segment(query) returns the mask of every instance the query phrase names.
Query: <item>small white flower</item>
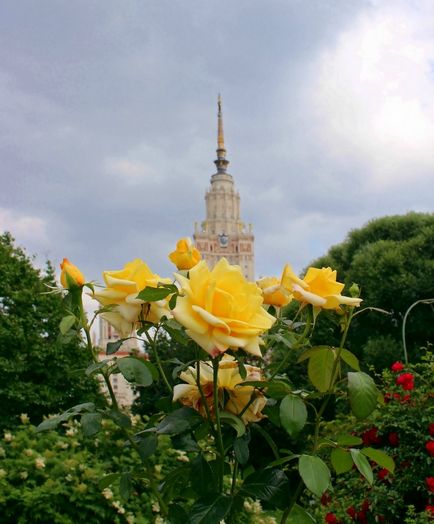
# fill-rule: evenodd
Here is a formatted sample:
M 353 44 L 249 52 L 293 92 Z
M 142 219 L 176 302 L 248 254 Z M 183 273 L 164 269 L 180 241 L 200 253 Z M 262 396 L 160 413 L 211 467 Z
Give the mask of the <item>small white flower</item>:
M 113 493 L 111 489 L 110 488 L 106 488 L 102 491 L 102 495 L 108 500 L 112 499 L 113 497 Z
M 152 505 L 152 511 L 156 513 L 159 513 L 160 511 L 160 507 L 158 502 L 153 502 Z
M 31 421 L 26 413 L 22 413 L 20 416 L 21 423 L 24 425 L 29 423 Z
M 11 442 L 14 438 L 14 436 L 9 432 L 5 432 L 4 435 L 4 440 L 7 442 Z
M 66 431 L 66 436 L 71 437 L 75 435 L 77 431 L 76 430 L 75 428 L 68 428 Z
M 35 460 L 35 467 L 38 469 L 44 469 L 46 466 L 44 459 L 41 457 L 37 457 Z
M 112 503 L 112 507 L 114 507 L 120 515 L 125 513 L 125 509 L 122 507 L 119 501 L 113 501 Z
M 134 524 L 135 522 L 135 518 L 133 514 L 128 514 L 126 517 L 127 524 Z
M 6 453 L 3 447 L 1 445 L 0 448 L 0 458 L 4 458 L 6 455 Z
M 66 475 L 65 480 L 68 480 L 66 481 L 70 482 L 74 479 L 73 478 L 71 474 L 67 474 L 69 475 Z
M 0 478 L 2 478 L 6 477 L 7 473 L 5 469 L 1 468 L 0 471 Z
M 155 519 L 154 523 L 157 524 L 165 524 L 165 523 L 162 517 L 158 516 Z
M 158 464 L 154 466 L 154 469 L 157 474 L 160 474 L 162 470 L 162 465 L 160 464 Z
M 28 472 L 26 471 L 21 471 L 20 474 L 20 478 L 24 480 L 28 478 Z
M 23 453 L 27 456 L 29 457 L 33 455 L 33 450 L 28 448 L 29 449 L 25 449 Z

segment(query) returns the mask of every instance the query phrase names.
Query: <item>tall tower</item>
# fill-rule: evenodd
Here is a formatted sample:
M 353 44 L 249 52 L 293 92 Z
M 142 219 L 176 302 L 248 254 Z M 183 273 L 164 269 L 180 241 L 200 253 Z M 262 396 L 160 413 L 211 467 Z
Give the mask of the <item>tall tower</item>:
M 240 217 L 240 195 L 235 189 L 233 177 L 226 171 L 229 163 L 226 157 L 224 138 L 222 107 L 220 94 L 218 100 L 218 113 L 217 158 L 214 162 L 217 168 L 217 172 L 211 176 L 211 184 L 205 195 L 206 209 L 206 218 L 199 226 L 196 222 L 195 227 L 194 239 L 196 246 L 210 267 L 213 267 L 220 258 L 225 257 L 230 263 L 239 265 L 248 280 L 254 280 L 254 238 L 251 224 L 246 228 Z

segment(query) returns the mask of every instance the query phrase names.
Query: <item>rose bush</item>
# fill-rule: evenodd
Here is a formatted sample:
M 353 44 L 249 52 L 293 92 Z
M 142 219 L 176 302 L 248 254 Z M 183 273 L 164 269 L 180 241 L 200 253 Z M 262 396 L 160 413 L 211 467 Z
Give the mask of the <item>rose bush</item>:
M 69 320 L 63 326 L 83 329 L 92 362 L 85 373 L 99 376 L 110 392 L 106 408 L 97 408 L 92 402 L 79 405 L 40 424 L 39 431 L 53 429 L 71 419 L 79 418 L 85 435 L 99 437 L 107 418 L 117 425 L 127 447 L 136 452 L 137 462 L 131 467 L 121 467 L 100 480 L 105 487 L 117 481 L 127 500 L 136 484 L 144 482 L 164 522 L 218 523 L 242 520 L 247 505 L 254 499 L 275 512 L 280 523 L 315 522 L 311 509 L 313 504 L 332 488 L 334 474 L 354 468 L 371 484 L 374 475 L 370 462 L 374 460 L 384 471 L 384 480 L 394 471 L 394 461 L 386 454 L 348 432 L 338 431 L 324 439 L 324 415 L 337 401 L 359 420 L 365 419 L 375 410 L 381 397 L 373 379 L 360 370 L 358 358 L 344 347 L 352 317 L 362 313 L 357 285 L 351 288 L 351 296 L 342 295 L 343 287 L 332 268 L 310 268 L 303 279 L 296 276 L 288 264 L 284 268 L 280 280 L 273 276 L 258 283 L 246 281 L 240 268 L 222 259 L 212 269 L 202 260 L 186 269 L 184 255 L 190 258 L 191 245 L 181 242 L 173 258 L 182 273 L 175 274 L 175 282 L 155 274 L 139 259 L 127 264 L 122 271 L 104 271 L 105 288 L 99 289 L 92 283 L 85 283 L 102 306 L 94 315 L 102 315 L 124 334 L 124 338 L 107 345 L 105 359 L 99 361 L 91 341 L 89 321 L 84 313 L 81 293 L 65 291 Z M 110 379 L 118 372 L 137 388 L 146 388 L 157 382 L 167 391 L 157 399 L 143 429 L 137 430 L 118 404 Z M 324 309 L 335 312 L 343 329 L 340 344 L 312 346 L 310 342 L 317 318 Z M 154 474 L 153 459 L 163 448 L 168 439 L 183 459 L 179 466 Z M 301 388 L 294 386 L 283 369 L 293 357 L 307 367 L 308 382 Z M 144 337 L 148 354 L 118 357 L 117 352 L 130 334 Z M 189 350 L 174 351 L 168 358 L 161 358 L 161 337 Z M 269 357 L 274 351 L 279 356 L 277 360 Z M 295 452 L 290 450 L 300 436 Z M 294 302 L 295 308 L 283 307 Z

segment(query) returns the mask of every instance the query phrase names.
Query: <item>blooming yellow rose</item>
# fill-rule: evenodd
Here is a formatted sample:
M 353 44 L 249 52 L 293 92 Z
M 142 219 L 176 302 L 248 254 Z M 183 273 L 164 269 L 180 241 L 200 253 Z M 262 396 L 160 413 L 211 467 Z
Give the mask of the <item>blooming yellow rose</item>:
M 247 282 L 243 275 L 239 266 L 231 266 L 223 257 L 211 271 L 203 260 L 190 270 L 189 279 L 177 273 L 176 278 L 181 288 L 181 295 L 178 299 L 176 307 L 173 311 L 173 315 L 178 322 L 187 328 L 186 333 L 213 357 L 229 348 L 236 349 L 241 348 L 254 355 L 261 356 L 259 345 L 261 335 L 272 326 L 276 319 L 265 311 L 262 306 L 263 300 L 261 290 L 255 283 Z
M 62 285 L 66 290 L 72 286 L 82 287 L 85 283 L 85 279 L 83 273 L 73 264 L 65 257 L 60 265 L 61 271 L 60 280 Z
M 329 267 L 319 269 L 311 267 L 308 270 L 302 281 L 296 277 L 299 282 L 295 282 L 292 278 L 292 289 L 294 293 L 294 297 L 299 301 L 312 304 L 314 306 L 326 309 L 338 309 L 341 304 L 355 307 L 360 305 L 362 299 L 343 296 L 340 294 L 345 285 L 336 281 L 337 272 Z
M 140 319 L 152 322 L 158 322 L 163 315 L 170 316 L 166 299 L 149 303 L 137 298 L 138 293 L 147 287 L 157 287 L 160 282 L 170 284 L 172 280 L 163 278 L 152 272 L 144 261 L 136 259 L 124 265 L 122 270 L 103 272 L 103 277 L 107 287 L 94 292 L 92 296 L 104 306 L 114 305 L 112 310 L 101 315 L 123 336 L 128 336 L 135 327 Z
M 193 245 L 190 238 L 181 238 L 177 243 L 176 250 L 169 254 L 169 258 L 176 266 L 178 270 L 189 270 L 197 264 L 201 259 L 201 255 L 199 251 Z
M 255 398 L 243 414 L 241 418 L 245 424 L 261 420 L 264 416 L 261 412 L 266 403 L 266 398 L 251 386 L 243 386 L 244 381 L 262 381 L 261 369 L 250 365 L 245 365 L 247 374 L 244 380 L 240 376 L 238 364 L 232 356 L 224 355 L 219 365 L 217 381 L 220 402 L 226 402 L 223 409 L 237 415 L 241 413 L 254 394 Z M 187 370 L 180 374 L 180 378 L 187 383 L 175 385 L 173 395 L 173 401 L 179 401 L 183 404 L 197 410 L 205 417 L 206 412 L 197 383 L 197 365 L 194 367 L 190 366 Z M 214 413 L 213 370 L 210 362 L 199 362 L 200 370 L 200 383 L 211 417 Z
M 278 307 L 282 307 L 290 303 L 293 297 L 293 295 L 291 291 L 282 285 L 282 279 L 279 280 L 277 277 L 265 277 L 257 281 L 257 285 L 259 286 L 262 291 L 264 302 L 265 304 L 272 305 Z

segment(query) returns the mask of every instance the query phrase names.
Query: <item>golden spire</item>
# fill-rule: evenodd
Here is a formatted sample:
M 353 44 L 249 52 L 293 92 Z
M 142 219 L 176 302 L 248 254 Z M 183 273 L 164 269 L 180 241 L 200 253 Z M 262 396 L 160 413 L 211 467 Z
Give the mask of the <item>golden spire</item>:
M 226 168 L 229 162 L 226 158 L 226 151 L 224 141 L 223 121 L 222 110 L 222 102 L 220 94 L 218 96 L 218 124 L 217 151 L 217 160 L 214 161 L 216 165 L 219 173 L 226 173 Z
M 222 103 L 221 96 L 219 93 L 218 98 L 218 149 L 223 150 L 225 149 L 224 140 L 223 122 L 222 113 Z

